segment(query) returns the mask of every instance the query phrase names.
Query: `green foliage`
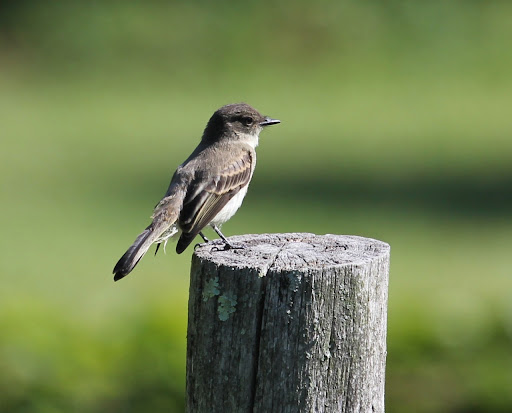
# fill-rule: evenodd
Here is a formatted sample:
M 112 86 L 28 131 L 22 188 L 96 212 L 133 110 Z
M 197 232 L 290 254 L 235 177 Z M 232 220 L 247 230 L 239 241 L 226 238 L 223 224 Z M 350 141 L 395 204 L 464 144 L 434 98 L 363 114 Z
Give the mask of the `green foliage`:
M 511 95 L 512 47 L 511 5 L 505 2 L 461 1 L 446 2 L 394 1 L 286 2 L 176 2 L 166 3 L 20 2 L 2 6 L 0 36 L 1 187 L 0 242 L 0 412 L 183 412 L 189 252 L 177 256 L 169 244 L 168 255 L 146 256 L 131 276 L 114 285 L 109 274 L 116 260 L 148 222 L 151 209 L 165 191 L 172 171 L 193 149 L 210 113 L 222 104 L 244 100 L 269 115 L 281 119 L 282 124 L 262 134 L 256 173 L 243 208 L 224 228 L 225 235 L 260 232 L 304 232 L 358 234 L 388 241 L 392 248 L 388 333 L 387 410 L 396 412 L 503 412 L 511 410 L 512 282 L 509 257 L 512 244 Z

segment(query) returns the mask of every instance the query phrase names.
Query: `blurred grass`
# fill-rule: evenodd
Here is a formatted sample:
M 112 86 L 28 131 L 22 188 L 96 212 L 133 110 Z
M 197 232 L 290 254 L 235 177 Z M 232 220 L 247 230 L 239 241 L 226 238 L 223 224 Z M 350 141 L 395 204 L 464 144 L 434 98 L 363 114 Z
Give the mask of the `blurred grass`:
M 512 408 L 509 385 L 512 381 L 512 302 L 509 252 L 512 246 L 511 91 L 511 5 L 505 2 L 387 2 L 256 3 L 211 5 L 200 2 L 160 4 L 51 2 L 41 5 L 27 1 L 3 6 L 0 46 L 0 108 L 2 149 L 0 153 L 1 213 L 0 264 L 0 412 L 183 411 L 189 253 L 145 257 L 135 273 L 116 285 L 109 279 L 112 265 L 147 222 L 153 206 L 163 194 L 174 169 L 195 146 L 208 117 L 219 105 L 243 100 L 284 123 L 262 134 L 256 173 L 243 208 L 224 228 L 226 234 L 298 231 L 355 234 L 381 239 L 392 244 L 388 340 L 387 409 L 394 412 L 507 412 Z

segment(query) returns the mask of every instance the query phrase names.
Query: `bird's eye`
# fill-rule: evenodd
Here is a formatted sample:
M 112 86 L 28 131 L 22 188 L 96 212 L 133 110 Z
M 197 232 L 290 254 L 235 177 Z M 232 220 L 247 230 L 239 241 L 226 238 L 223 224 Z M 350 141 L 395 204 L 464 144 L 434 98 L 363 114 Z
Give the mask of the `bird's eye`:
M 243 117 L 242 116 L 241 121 L 245 126 L 250 126 L 252 125 L 254 121 L 252 117 Z

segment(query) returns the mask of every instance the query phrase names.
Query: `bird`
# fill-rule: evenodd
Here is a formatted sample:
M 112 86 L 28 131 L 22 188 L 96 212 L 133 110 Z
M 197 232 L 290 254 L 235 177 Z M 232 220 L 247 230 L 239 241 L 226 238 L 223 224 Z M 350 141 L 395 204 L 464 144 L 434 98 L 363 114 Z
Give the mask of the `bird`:
M 259 135 L 263 128 L 280 123 L 280 120 L 261 115 L 257 110 L 245 103 L 236 103 L 223 106 L 214 112 L 207 124 L 198 145 L 192 153 L 176 170 L 165 195 L 154 209 L 151 224 L 142 232 L 119 260 L 113 269 L 114 281 L 120 280 L 131 272 L 153 244 L 157 244 L 155 255 L 162 242 L 166 246 L 168 240 L 174 237 L 178 238 L 176 251 L 179 255 L 189 246 L 198 234 L 208 243 L 202 231 L 209 224 L 224 242 L 224 249 L 234 248 L 220 230 L 220 226 L 232 217 L 241 205 L 253 175 L 256 163 L 256 148 L 259 142 Z

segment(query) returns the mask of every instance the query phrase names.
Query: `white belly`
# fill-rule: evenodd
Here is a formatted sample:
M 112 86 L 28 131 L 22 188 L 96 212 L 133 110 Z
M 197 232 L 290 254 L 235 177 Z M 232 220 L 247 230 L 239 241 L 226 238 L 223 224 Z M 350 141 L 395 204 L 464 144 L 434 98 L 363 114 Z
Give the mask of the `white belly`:
M 248 189 L 248 185 L 247 185 L 239 191 L 224 207 L 215 217 L 211 222 L 211 225 L 220 225 L 227 221 L 234 215 L 241 205 L 244 198 L 246 194 Z

